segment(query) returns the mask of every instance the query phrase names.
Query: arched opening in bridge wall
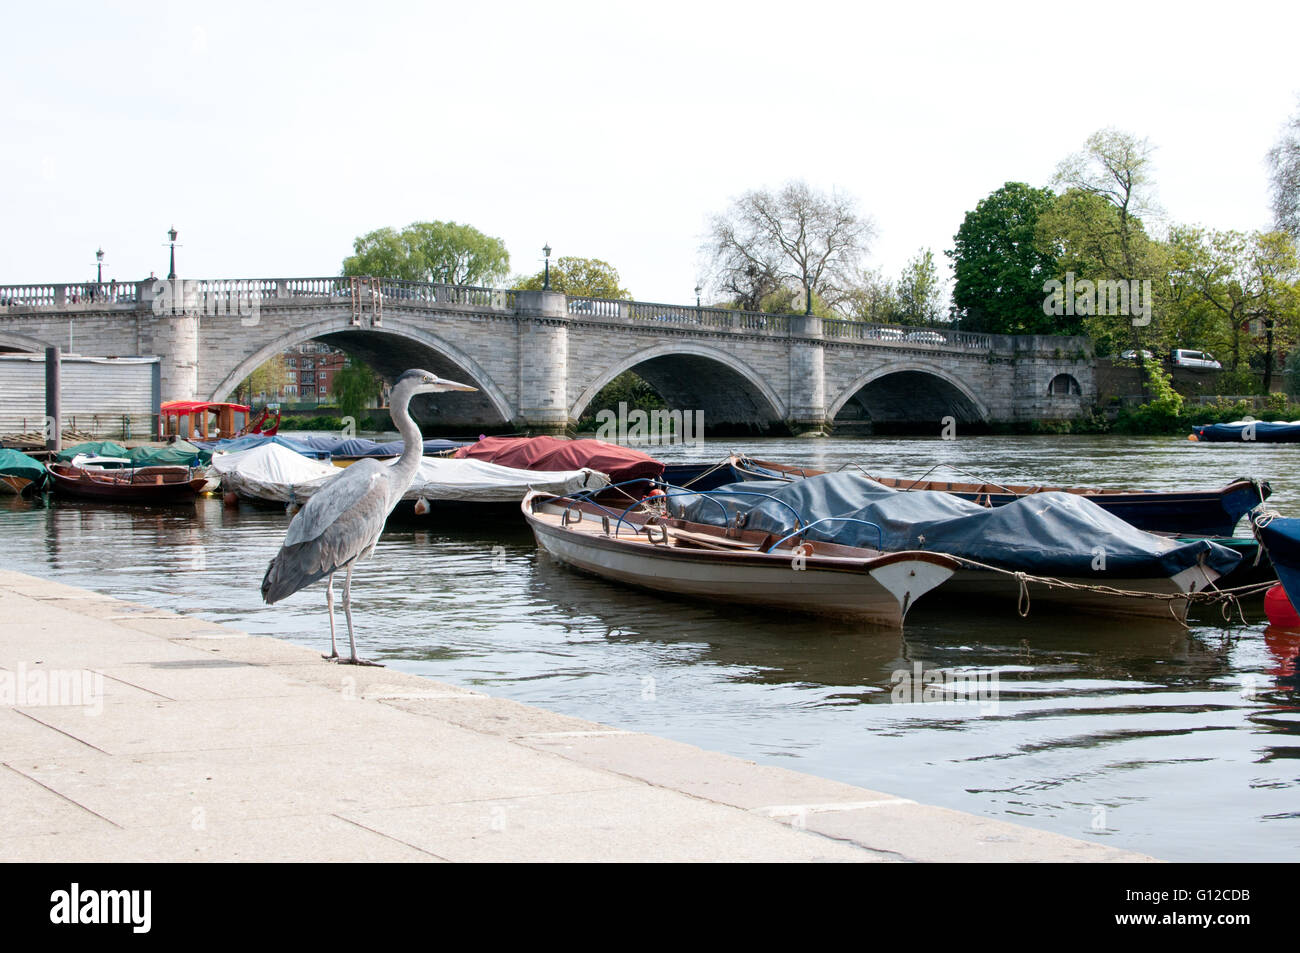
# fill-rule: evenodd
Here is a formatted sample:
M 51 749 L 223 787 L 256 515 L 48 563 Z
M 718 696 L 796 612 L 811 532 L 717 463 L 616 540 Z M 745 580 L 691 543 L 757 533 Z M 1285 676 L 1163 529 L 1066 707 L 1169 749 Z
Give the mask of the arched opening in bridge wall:
M 830 410 L 836 434 L 943 435 L 949 417 L 957 432 L 988 432 L 988 415 L 978 400 L 962 384 L 935 373 L 918 369 L 907 369 L 881 373 L 850 387 Z
M 511 431 L 509 404 L 493 382 L 467 358 L 456 359 L 445 349 L 401 334 L 374 329 L 324 330 L 315 334 L 291 335 L 269 344 L 248 358 L 226 377 L 209 398 L 217 401 L 229 399 L 243 380 L 256 368 L 291 347 L 314 340 L 341 350 L 371 367 L 389 385 L 406 370 L 418 368 L 430 371 L 441 377 L 478 387 L 479 391 L 421 395 L 412 400 L 412 415 L 427 433 L 452 437 Z M 337 408 L 325 407 L 319 413 L 337 415 Z
M 47 346 L 44 342 L 22 335 L 17 335 L 9 333 L 0 334 L 0 353 L 43 353 Z
M 607 408 L 616 413 L 619 394 L 611 383 L 622 383 L 625 372 L 631 372 L 660 397 L 668 411 L 681 411 L 684 423 L 688 415 L 692 426 L 702 421 L 703 435 L 692 429 L 691 437 L 762 435 L 788 432 L 785 423 L 786 411 L 780 399 L 753 370 L 732 356 L 703 347 L 684 349 L 680 346 L 664 345 L 643 352 L 609 369 L 590 385 L 570 410 L 570 416 L 583 430 L 595 428 L 597 412 Z M 628 411 L 653 408 L 631 406 L 629 402 Z

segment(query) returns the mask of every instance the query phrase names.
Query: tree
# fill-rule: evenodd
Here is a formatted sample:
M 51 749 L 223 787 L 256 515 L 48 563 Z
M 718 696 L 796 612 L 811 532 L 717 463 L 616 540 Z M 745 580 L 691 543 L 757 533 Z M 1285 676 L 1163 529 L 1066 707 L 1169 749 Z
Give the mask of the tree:
M 1062 160 L 1053 181 L 1078 199 L 1070 204 L 1083 213 L 1076 220 L 1077 229 L 1062 229 L 1062 237 L 1072 234 L 1077 246 L 1091 250 L 1097 280 L 1153 280 L 1156 268 L 1157 250 L 1145 233 L 1141 216 L 1159 214 L 1153 196 L 1152 148 L 1146 139 L 1139 139 L 1128 133 L 1109 128 L 1093 133 L 1086 142 L 1084 150 Z M 1130 320 L 1133 315 L 1096 315 L 1097 319 L 1116 316 L 1125 319 L 1140 366 L 1144 334 L 1139 329 L 1151 326 Z M 1098 201 L 1113 210 L 1113 214 L 1103 214 Z
M 1300 110 L 1289 120 L 1277 142 L 1267 155 L 1271 169 L 1270 180 L 1275 228 L 1287 232 L 1294 241 L 1300 242 Z
M 359 237 L 354 242 L 354 255 L 344 259 L 342 273 L 346 276 L 370 275 L 413 281 L 434 282 L 458 285 L 488 285 L 505 277 L 509 269 L 509 255 L 501 239 L 489 237 L 471 226 L 448 222 L 414 222 L 400 232 L 385 227 Z
M 1008 182 L 978 203 L 965 217 L 954 238 L 954 248 L 946 252 L 954 270 L 953 308 L 962 328 L 981 332 L 1011 334 L 1077 334 L 1081 326 L 1077 319 L 1062 320 L 1043 313 L 1044 282 L 1056 276 L 1058 260 L 1050 247 L 1041 246 L 1036 239 L 1040 216 L 1052 206 L 1055 196 L 1050 188 L 1034 188 L 1021 182 Z
M 747 192 L 734 201 L 727 212 L 712 217 L 709 236 L 704 247 L 711 260 L 711 280 L 715 289 L 748 308 L 784 287 L 802 295 L 808 288 L 829 308 L 836 309 L 851 296 L 858 263 L 875 232 L 871 218 L 860 212 L 853 200 L 838 193 L 822 194 L 801 181 L 791 181 L 775 193 L 761 189 Z
M 249 403 L 258 396 L 272 397 L 280 393 L 289 380 L 284 354 L 277 354 L 258 367 L 236 387 L 236 393 L 244 403 Z
M 913 325 L 934 324 L 942 313 L 942 288 L 934 262 L 933 252 L 929 249 L 921 249 L 906 265 L 897 284 L 898 293 L 899 319 L 902 323 Z
M 860 272 L 850 292 L 841 304 L 841 308 L 851 319 L 874 323 L 884 324 L 898 322 L 901 307 L 894 283 L 876 270 L 865 269 Z
M 341 416 L 349 416 L 358 420 L 380 392 L 380 379 L 368 365 L 350 356 L 342 368 L 335 373 L 332 386 Z
M 1197 274 L 1203 299 L 1222 315 L 1229 368 L 1235 370 L 1257 353 L 1262 360 L 1264 390 L 1271 389 L 1276 351 L 1291 344 L 1300 332 L 1300 295 L 1296 283 L 1298 264 L 1295 244 L 1287 233 L 1280 231 L 1246 234 L 1232 230 L 1210 233 L 1207 252 Z
M 620 286 L 620 279 L 617 268 L 600 259 L 565 256 L 552 261 L 549 270 L 550 289 L 572 296 L 617 299 L 627 299 L 631 297 L 628 291 Z M 514 287 L 520 290 L 542 290 L 545 282 L 545 270 L 530 277 L 514 279 Z

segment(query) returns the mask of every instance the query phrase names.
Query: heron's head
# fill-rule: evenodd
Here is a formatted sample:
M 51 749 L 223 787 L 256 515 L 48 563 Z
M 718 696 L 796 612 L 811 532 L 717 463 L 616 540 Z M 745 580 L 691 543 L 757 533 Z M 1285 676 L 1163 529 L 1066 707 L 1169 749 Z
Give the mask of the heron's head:
M 394 385 L 393 391 L 401 391 L 412 396 L 416 394 L 445 392 L 450 391 L 461 391 L 472 392 L 478 390 L 475 387 L 442 378 L 428 371 L 419 369 L 405 371 L 397 380 Z

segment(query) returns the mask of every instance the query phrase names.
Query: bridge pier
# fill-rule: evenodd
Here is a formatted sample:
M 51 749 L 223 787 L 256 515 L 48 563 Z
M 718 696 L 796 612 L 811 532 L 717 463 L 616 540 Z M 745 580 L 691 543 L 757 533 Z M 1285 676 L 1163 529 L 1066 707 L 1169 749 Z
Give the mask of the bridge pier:
M 831 426 L 826 413 L 825 378 L 821 319 L 813 315 L 791 317 L 791 345 L 789 355 L 790 396 L 787 425 L 795 436 L 827 434 Z
M 540 433 L 563 434 L 569 426 L 567 395 L 568 365 L 568 329 L 567 298 L 564 294 L 550 291 L 520 291 L 517 296 L 516 313 L 518 320 L 519 387 L 518 424 L 529 431 Z

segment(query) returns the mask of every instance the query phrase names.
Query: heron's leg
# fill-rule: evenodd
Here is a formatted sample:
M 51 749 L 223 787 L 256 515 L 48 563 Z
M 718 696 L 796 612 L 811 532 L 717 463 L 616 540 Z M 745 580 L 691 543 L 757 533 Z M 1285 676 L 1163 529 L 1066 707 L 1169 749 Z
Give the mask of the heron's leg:
M 335 622 L 333 606 L 334 601 L 333 582 L 333 572 L 328 576 L 327 595 L 327 605 L 329 617 L 331 636 L 331 654 L 322 657 L 328 659 L 338 659 L 335 635 Z
M 378 665 L 379 663 L 359 658 L 356 651 L 353 624 L 350 607 L 350 591 L 352 571 L 352 563 L 346 567 L 346 572 L 343 593 L 343 606 L 348 626 L 351 651 L 351 657 L 348 661 L 352 664 L 363 665 Z

